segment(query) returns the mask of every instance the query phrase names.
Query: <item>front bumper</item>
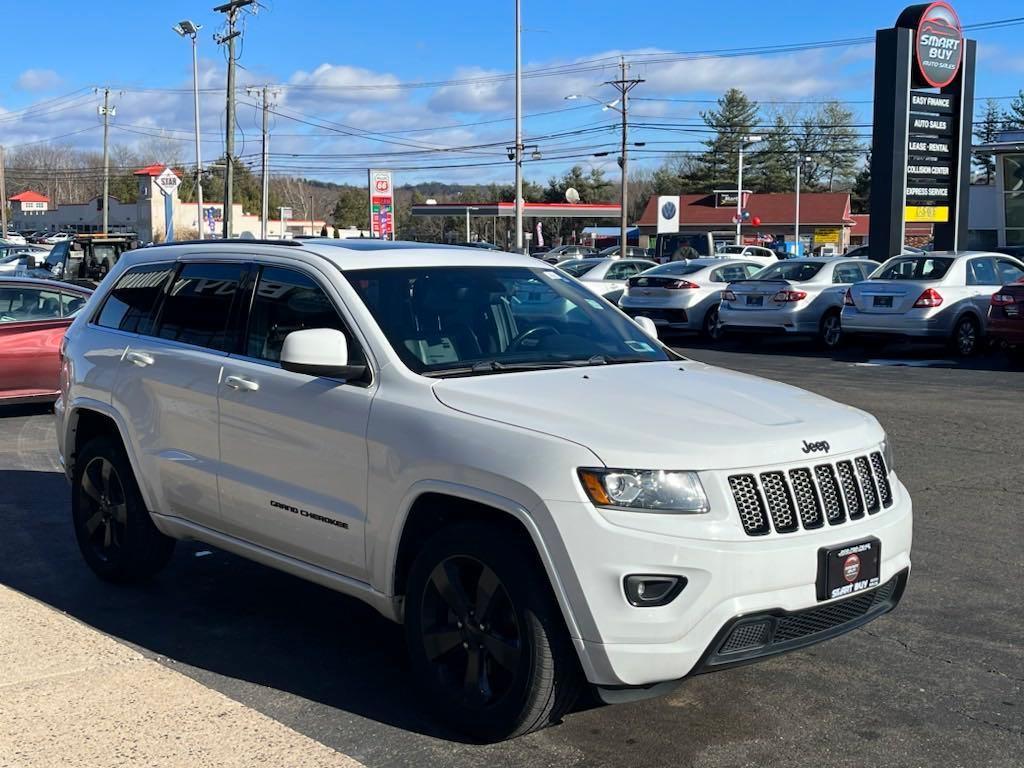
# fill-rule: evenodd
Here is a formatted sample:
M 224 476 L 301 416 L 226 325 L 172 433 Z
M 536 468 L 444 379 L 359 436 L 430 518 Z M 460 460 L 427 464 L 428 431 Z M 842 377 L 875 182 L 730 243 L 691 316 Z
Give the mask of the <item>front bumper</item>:
M 841 603 L 844 598 L 826 602 L 817 600 L 818 549 L 833 548 L 875 536 L 881 543 L 880 581 L 883 585 L 909 570 L 912 533 L 912 505 L 906 490 L 892 474 L 893 504 L 879 513 L 821 529 L 756 537 L 743 534 L 735 507 L 718 520 L 679 516 L 676 529 L 693 534 L 683 537 L 634 528 L 627 521 L 638 517 L 635 513 L 605 514 L 582 502 L 547 502 L 548 509 L 557 522 L 579 586 L 571 605 L 581 637 L 574 639 L 589 682 L 604 688 L 647 687 L 722 666 L 720 642 L 730 627 L 750 616 L 795 614 Z M 687 578 L 687 587 L 670 604 L 656 608 L 631 607 L 622 592 L 622 579 L 629 574 L 677 575 Z M 824 640 L 832 634 L 807 636 L 797 647 Z M 639 514 L 638 524 L 650 526 L 644 519 L 664 516 Z M 788 646 L 770 650 L 755 657 L 792 649 Z M 866 621 L 881 614 L 873 611 Z

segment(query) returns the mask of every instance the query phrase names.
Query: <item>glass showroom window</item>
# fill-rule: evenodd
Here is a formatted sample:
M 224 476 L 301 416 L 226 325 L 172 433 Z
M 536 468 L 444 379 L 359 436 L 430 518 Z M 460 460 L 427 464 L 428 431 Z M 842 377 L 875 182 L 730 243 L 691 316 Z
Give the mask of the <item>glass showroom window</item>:
M 1010 154 L 1003 157 L 1003 179 L 1005 200 L 1006 245 L 1024 245 L 1024 154 Z

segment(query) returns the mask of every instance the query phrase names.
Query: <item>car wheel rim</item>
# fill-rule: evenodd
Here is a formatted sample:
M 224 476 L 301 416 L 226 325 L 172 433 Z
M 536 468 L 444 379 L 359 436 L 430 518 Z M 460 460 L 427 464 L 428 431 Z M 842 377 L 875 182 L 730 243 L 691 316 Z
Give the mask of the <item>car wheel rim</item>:
M 94 554 L 103 561 L 109 561 L 125 543 L 127 524 L 127 509 L 124 489 L 117 472 L 112 463 L 104 457 L 96 457 L 83 470 L 81 484 L 81 502 L 84 510 L 83 523 L 86 538 Z
M 839 341 L 841 334 L 841 322 L 836 316 L 831 316 L 825 319 L 824 330 L 824 340 L 827 346 L 835 346 Z
M 970 354 L 974 349 L 976 342 L 976 333 L 973 324 L 969 321 L 961 324 L 958 336 L 959 349 L 962 354 Z
M 423 596 L 421 638 L 423 650 L 437 681 L 448 693 L 468 707 L 478 709 L 493 705 L 514 686 L 523 653 L 522 637 L 514 609 L 506 589 L 492 569 L 474 558 L 466 556 L 452 556 L 439 563 L 431 573 Z

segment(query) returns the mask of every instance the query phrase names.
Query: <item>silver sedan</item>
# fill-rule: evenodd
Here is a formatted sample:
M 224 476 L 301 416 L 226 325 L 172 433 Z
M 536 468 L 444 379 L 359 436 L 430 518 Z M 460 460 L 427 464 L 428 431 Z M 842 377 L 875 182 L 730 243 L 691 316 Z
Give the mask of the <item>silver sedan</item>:
M 619 302 L 620 309 L 632 317 L 646 316 L 666 332 L 698 332 L 710 340 L 716 340 L 720 337 L 719 314 L 719 303 L 722 290 L 729 282 L 749 278 L 763 268 L 761 264 L 749 260 L 737 259 L 706 258 L 672 262 L 657 266 L 629 279 Z
M 720 309 L 720 322 L 724 331 L 733 334 L 769 332 L 817 337 L 827 349 L 839 346 L 843 331 L 841 313 L 847 288 L 867 278 L 879 265 L 873 261 L 840 257 L 822 258 L 816 257 L 785 260 L 758 272 L 752 279 L 731 283 L 723 293 Z
M 985 335 L 990 298 L 1001 286 L 1024 278 L 1024 262 L 1008 255 L 982 252 L 937 252 L 891 258 L 866 281 L 851 287 L 842 312 L 842 325 L 845 333 L 860 336 L 870 336 L 892 339 L 901 337 L 947 341 L 958 355 L 969 356 L 978 350 Z
M 658 266 L 655 262 L 641 259 L 623 258 L 586 258 L 560 262 L 556 267 L 576 278 L 590 290 L 614 303 L 618 301 L 624 290 L 628 279 L 652 267 Z

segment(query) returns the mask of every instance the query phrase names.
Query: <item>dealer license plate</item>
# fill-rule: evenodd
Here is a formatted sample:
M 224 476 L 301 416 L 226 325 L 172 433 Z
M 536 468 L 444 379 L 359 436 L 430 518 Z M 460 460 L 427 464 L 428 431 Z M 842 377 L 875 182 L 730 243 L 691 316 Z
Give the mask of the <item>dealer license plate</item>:
M 880 542 L 876 537 L 832 549 L 820 548 L 817 581 L 817 595 L 819 600 L 827 600 L 846 596 L 879 586 L 880 580 Z

